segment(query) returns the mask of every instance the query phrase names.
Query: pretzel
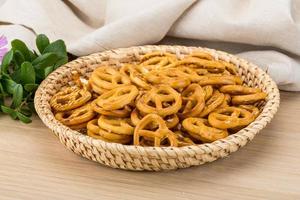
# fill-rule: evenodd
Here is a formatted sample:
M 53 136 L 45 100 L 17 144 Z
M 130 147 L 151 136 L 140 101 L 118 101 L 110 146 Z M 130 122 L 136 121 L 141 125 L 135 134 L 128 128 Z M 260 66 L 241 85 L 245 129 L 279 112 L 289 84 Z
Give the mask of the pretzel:
M 91 103 L 89 103 L 85 105 L 76 109 L 62 112 L 59 112 L 55 114 L 55 118 L 59 121 L 65 125 L 77 125 L 88 121 L 92 119 L 95 115 L 90 104 Z
M 178 116 L 175 114 L 171 114 L 173 115 L 165 116 L 164 119 L 168 128 L 170 128 L 170 129 L 174 127 L 178 124 L 179 120 Z M 136 126 L 145 115 L 141 115 L 139 111 L 135 108 L 131 113 L 131 119 L 132 123 Z M 155 127 L 152 124 L 151 128 Z
M 165 85 L 161 85 L 156 88 L 154 87 L 149 91 L 142 96 L 136 103 L 136 107 L 141 111 L 145 113 L 154 113 L 163 116 L 171 115 L 177 113 L 180 108 L 181 108 L 182 102 L 180 95 L 178 92 L 169 86 Z
M 179 113 L 180 118 L 184 118 L 198 116 L 202 111 L 205 105 L 205 98 L 204 100 L 205 94 L 202 88 L 197 84 L 190 84 L 182 93 L 182 105 L 181 109 Z
M 92 86 L 92 88 L 96 87 L 101 88 L 108 90 L 110 90 L 121 86 L 128 85 L 130 84 L 130 80 L 127 76 L 123 75 L 116 69 L 110 66 L 103 66 L 95 69 L 91 75 L 90 79 L 91 81 L 90 82 Z
M 145 61 L 151 59 L 149 58 L 158 57 L 167 57 L 171 58 L 175 60 L 177 59 L 176 56 L 176 55 L 166 52 L 165 52 L 155 51 L 157 52 L 152 52 L 148 53 L 141 57 L 141 63 L 143 63 Z
M 115 110 L 124 108 L 127 105 L 131 103 L 135 99 L 138 94 L 138 89 L 133 85 L 129 85 L 125 86 L 121 86 L 104 93 L 96 99 L 96 102 L 97 106 L 101 107 L 106 110 Z
M 247 125 L 253 121 L 254 119 L 251 113 L 245 109 L 234 107 L 227 107 L 223 108 L 220 108 L 209 114 L 208 119 L 209 123 L 214 127 L 221 129 L 235 128 L 240 126 L 244 126 Z
M 117 143 L 126 144 L 130 142 L 131 141 L 131 137 L 127 135 L 119 135 L 108 132 L 98 127 L 98 119 L 95 119 L 90 121 L 87 124 L 87 135 L 93 138 L 102 140 L 108 142 L 113 142 Z
M 178 62 L 174 64 L 174 66 L 183 65 L 189 65 L 193 64 L 196 68 L 202 68 L 215 71 L 218 72 L 223 72 L 225 70 L 225 66 L 222 64 L 218 62 L 213 60 L 209 60 L 192 57 L 188 58 L 184 58 L 183 60 L 179 61 Z
M 258 108 L 252 105 L 240 105 L 237 107 L 244 109 L 248 111 L 253 115 L 253 119 L 257 118 L 260 112 Z
M 140 139 L 141 137 L 145 137 L 152 138 L 154 142 L 154 146 L 158 147 L 161 146 L 161 141 L 166 137 L 170 144 L 170 146 L 178 146 L 178 143 L 176 138 L 173 132 L 168 129 L 165 122 L 159 115 L 155 114 L 148 114 L 138 123 L 134 131 L 134 145 L 140 145 Z M 156 130 L 147 130 L 147 126 L 150 124 L 157 124 L 157 126 Z
M 219 90 L 224 93 L 227 93 L 233 95 L 240 95 L 249 94 L 253 94 L 261 92 L 261 89 L 257 88 L 253 88 L 245 86 L 237 85 L 227 85 L 220 87 L 220 89 Z
M 189 78 L 182 76 L 182 75 L 177 69 L 169 68 L 171 69 L 163 70 L 154 70 L 145 75 L 145 78 L 150 82 L 154 84 L 166 84 L 171 86 L 172 88 L 177 89 L 182 89 L 189 85 L 190 83 L 190 82 Z
M 174 133 L 177 140 L 178 146 L 179 147 L 194 145 L 196 144 L 188 137 L 184 137 L 181 131 L 178 131 L 174 132 Z
M 134 128 L 131 124 L 131 122 L 129 118 L 120 118 L 105 116 L 103 115 L 98 119 L 98 123 L 99 127 L 109 132 L 112 132 L 117 134 L 132 135 L 134 130 Z
M 57 93 L 51 98 L 50 102 L 50 106 L 56 111 L 65 111 L 69 110 L 74 109 L 83 105 L 90 100 L 92 95 L 91 94 L 90 92 L 84 89 L 76 88 L 78 87 L 72 88 L 74 87 L 69 87 L 65 89 L 64 90 Z
M 208 86 L 204 86 L 202 87 L 204 91 L 205 95 L 205 102 L 207 100 L 212 96 L 213 92 L 213 87 L 210 85 L 206 85 Z
M 263 92 L 260 92 L 258 93 L 246 95 L 241 95 L 233 96 L 232 99 L 232 103 L 235 105 L 248 104 L 252 104 L 258 101 L 264 100 L 267 96 L 267 94 Z
M 209 125 L 206 119 L 198 118 L 186 118 L 182 123 L 183 126 L 188 132 L 192 137 L 203 142 L 211 142 L 215 141 L 219 139 L 222 139 L 228 136 L 228 134 L 227 130 L 224 130 L 212 127 Z
M 217 90 L 215 90 L 213 94 L 210 98 L 206 103 L 206 104 L 203 110 L 199 116 L 201 117 L 205 117 L 206 116 L 215 109 L 222 104 L 223 101 L 225 97 L 223 93 L 221 93 Z
M 223 64 L 225 67 L 225 69 L 229 71 L 231 73 L 229 74 L 235 75 L 239 74 L 236 72 L 238 71 L 236 66 L 231 63 L 225 61 L 219 60 L 219 62 Z
M 97 105 L 95 99 L 91 104 L 93 110 L 98 113 L 104 115 L 116 117 L 128 117 L 130 114 L 131 110 L 128 106 L 124 106 L 124 108 L 115 110 L 106 110 L 101 107 L 100 107 Z
M 83 123 L 73 125 L 69 125 L 67 126 L 73 130 L 81 131 L 82 130 L 86 128 L 87 124 L 87 122 L 83 122 Z
M 221 108 L 228 107 L 231 101 L 231 96 L 229 94 L 225 94 L 224 97 L 224 99 L 222 103 L 218 108 Z
M 235 84 L 235 80 L 232 78 L 221 76 L 203 76 L 198 82 L 198 84 L 202 86 L 211 85 L 230 85 Z
M 151 87 L 147 82 L 140 72 L 136 69 L 136 66 L 131 65 L 127 64 L 123 66 L 120 69 L 121 74 L 127 75 L 133 83 L 139 87 L 143 88 L 148 90 L 152 88 Z
M 192 53 L 186 56 L 185 58 L 198 58 L 208 60 L 214 60 L 213 56 L 208 53 L 204 52 L 192 52 Z

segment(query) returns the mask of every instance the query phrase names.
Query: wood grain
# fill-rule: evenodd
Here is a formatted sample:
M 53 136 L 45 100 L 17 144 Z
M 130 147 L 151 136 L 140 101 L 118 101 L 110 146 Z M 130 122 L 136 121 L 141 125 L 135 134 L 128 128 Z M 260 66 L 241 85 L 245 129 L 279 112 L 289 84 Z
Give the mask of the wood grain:
M 55 136 L 42 123 L 36 116 L 31 125 L 24 125 L 5 116 L 0 116 L 0 161 L 0 199 L 9 200 L 26 199 L 30 200 L 41 199 L 73 199 L 89 200 L 95 199 L 201 199 L 300 199 L 300 143 L 300 93 L 294 93 L 282 92 L 280 109 L 271 123 L 245 147 L 227 158 L 197 167 L 167 172 L 132 172 L 108 168 L 80 157 L 64 148 Z

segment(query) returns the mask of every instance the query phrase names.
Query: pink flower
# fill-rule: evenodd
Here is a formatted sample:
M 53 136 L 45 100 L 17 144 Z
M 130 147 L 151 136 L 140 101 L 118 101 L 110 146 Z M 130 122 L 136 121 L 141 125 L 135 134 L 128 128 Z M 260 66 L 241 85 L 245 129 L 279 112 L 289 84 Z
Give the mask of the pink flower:
M 1 37 L 0 35 L 0 63 L 2 59 L 4 55 L 5 55 L 8 50 L 9 49 L 4 47 L 6 46 L 8 42 L 7 43 L 7 39 L 6 37 L 2 35 Z

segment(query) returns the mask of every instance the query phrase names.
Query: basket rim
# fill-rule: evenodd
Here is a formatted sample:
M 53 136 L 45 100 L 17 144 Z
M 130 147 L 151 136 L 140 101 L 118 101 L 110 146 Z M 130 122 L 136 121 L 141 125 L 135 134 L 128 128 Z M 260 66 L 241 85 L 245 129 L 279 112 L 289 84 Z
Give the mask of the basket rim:
M 41 83 L 36 92 L 34 102 L 37 113 L 44 124 L 56 134 L 62 134 L 74 140 L 77 140 L 81 143 L 87 144 L 98 147 L 100 146 L 105 149 L 117 152 L 119 151 L 136 154 L 146 154 L 151 155 L 151 153 L 159 151 L 167 153 L 171 157 L 182 151 L 186 152 L 191 149 L 196 152 L 203 152 L 204 148 L 206 153 L 212 153 L 215 148 L 224 149 L 230 148 L 231 141 L 240 138 L 242 141 L 246 139 L 246 143 L 252 139 L 260 130 L 262 130 L 273 117 L 277 111 L 280 101 L 280 96 L 278 88 L 276 84 L 269 75 L 256 65 L 236 56 L 223 51 L 208 48 L 198 47 L 190 47 L 178 45 L 147 45 L 143 46 L 135 46 L 131 47 L 114 49 L 92 54 L 78 58 L 60 67 L 53 72 Z M 79 60 L 85 62 L 90 59 L 95 60 L 95 57 L 100 57 L 104 55 L 116 55 L 121 54 L 124 52 L 129 52 L 136 53 L 140 51 L 140 48 L 147 51 L 167 51 L 168 48 L 181 49 L 186 49 L 194 51 L 205 51 L 218 57 L 225 56 L 229 57 L 229 61 L 239 63 L 239 68 L 241 63 L 247 66 L 250 71 L 257 71 L 256 76 L 259 78 L 264 76 L 268 85 L 270 91 L 266 91 L 268 95 L 268 98 L 259 116 L 250 124 L 236 133 L 228 136 L 228 137 L 209 143 L 199 144 L 191 146 L 179 147 L 146 147 L 130 145 L 125 145 L 117 143 L 111 143 L 100 140 L 94 139 L 86 135 L 80 133 L 62 124 L 55 119 L 50 107 L 49 103 L 43 101 L 43 97 L 46 93 L 47 85 L 59 77 L 54 74 L 62 74 L 71 69 L 73 65 L 80 65 Z M 253 135 L 249 140 L 249 131 Z M 49 110 L 45 110 L 45 105 Z M 245 144 L 241 144 L 242 147 Z

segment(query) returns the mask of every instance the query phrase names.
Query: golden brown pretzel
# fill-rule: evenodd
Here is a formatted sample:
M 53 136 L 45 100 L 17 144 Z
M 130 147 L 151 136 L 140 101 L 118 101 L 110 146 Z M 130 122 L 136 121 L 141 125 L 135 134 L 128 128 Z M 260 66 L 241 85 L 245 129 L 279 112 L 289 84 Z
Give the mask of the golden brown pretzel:
M 205 106 L 203 110 L 199 116 L 201 117 L 205 117 L 206 116 L 211 112 L 217 108 L 217 107 L 221 105 L 225 97 L 223 93 L 221 93 L 217 90 L 216 89 L 213 93 L 213 94 L 208 101 L 207 101 Z
M 197 58 L 209 60 L 214 60 L 213 56 L 208 53 L 204 52 L 199 52 L 195 51 L 197 52 L 193 52 L 185 57 L 186 58 Z
M 207 85 L 207 86 L 202 87 L 204 91 L 205 95 L 205 101 L 209 99 L 213 94 L 213 87 L 211 85 Z
M 179 110 L 179 114 L 180 118 L 194 117 L 199 115 L 202 111 L 205 105 L 205 93 L 201 87 L 197 84 L 190 84 L 182 93 L 182 106 L 180 112 Z
M 246 95 L 241 95 L 233 96 L 232 99 L 232 104 L 237 105 L 248 104 L 252 104 L 258 101 L 264 100 L 267 96 L 267 94 L 263 92 L 260 92 L 258 93 Z
M 149 60 L 150 58 L 157 57 L 166 57 L 171 58 L 175 60 L 177 59 L 176 56 L 176 55 L 166 52 L 154 51 L 156 52 L 151 52 L 146 54 L 142 56 L 140 60 L 141 60 L 141 64 L 142 63 L 145 61 Z
M 98 126 L 102 129 L 107 130 L 105 131 L 116 133 L 116 134 L 131 135 L 133 134 L 134 128 L 131 124 L 131 122 L 129 118 L 123 118 L 111 117 L 102 115 L 98 120 Z
M 217 61 L 213 60 L 209 60 L 192 57 L 188 58 L 185 58 L 181 60 L 174 64 L 173 64 L 174 66 L 185 65 L 191 65 L 197 68 L 202 68 L 215 71 L 218 72 L 223 72 L 225 70 L 225 66 L 221 63 Z
M 127 76 L 123 75 L 116 69 L 110 66 L 102 66 L 104 67 L 99 67 L 94 70 L 91 75 L 90 80 L 91 85 L 94 90 L 94 87 L 106 89 L 104 90 L 110 90 L 121 86 L 128 85 L 129 85 L 131 81 L 130 80 Z
M 233 95 L 240 95 L 249 94 L 253 94 L 261 92 L 261 89 L 257 88 L 253 88 L 245 86 L 237 85 L 227 85 L 220 87 L 220 89 L 219 90 L 224 93 L 227 93 Z
M 78 87 L 72 88 L 74 87 L 69 87 L 65 89 L 64 90 L 57 93 L 51 98 L 50 102 L 50 106 L 56 111 L 64 111 L 73 109 L 79 107 L 83 105 L 90 100 L 92 95 L 91 94 L 90 92 L 84 89 L 76 88 Z
M 219 62 L 220 62 L 225 66 L 226 70 L 227 70 L 231 73 L 229 74 L 235 75 L 239 74 L 237 73 L 238 71 L 237 67 L 233 64 L 225 61 L 219 60 Z
M 154 86 L 151 90 L 146 93 L 137 101 L 136 106 L 141 112 L 148 113 L 154 113 L 163 116 L 171 115 L 177 113 L 180 108 L 181 108 L 182 102 L 180 94 L 175 90 L 169 86 L 165 85 L 159 85 L 156 89 Z
M 198 81 L 198 84 L 202 86 L 211 85 L 231 85 L 236 83 L 234 78 L 231 78 L 223 76 L 206 76 L 208 75 L 204 76 Z
M 209 114 L 208 120 L 210 124 L 214 127 L 221 129 L 236 128 L 236 127 L 245 126 L 251 123 L 254 119 L 251 113 L 244 109 L 236 107 L 226 107 L 224 108 L 220 108 Z
M 231 101 L 231 96 L 228 94 L 223 95 L 225 96 L 223 101 L 222 104 L 217 108 L 221 108 L 228 107 Z
M 170 128 L 170 129 L 174 127 L 178 124 L 179 120 L 178 116 L 176 114 L 172 114 L 172 115 L 165 116 L 164 119 L 168 128 Z M 142 115 L 141 114 L 136 107 L 131 113 L 131 119 L 132 123 L 136 126 L 140 121 L 146 114 Z M 153 126 L 150 127 L 153 128 Z
M 101 107 L 100 107 L 97 105 L 95 99 L 91 104 L 93 110 L 98 113 L 104 115 L 116 117 L 128 117 L 130 115 L 131 109 L 130 107 L 126 106 L 124 108 L 115 110 L 106 110 Z
M 167 68 L 169 69 L 159 70 L 154 70 L 145 75 L 146 80 L 152 83 L 153 84 L 166 84 L 171 86 L 172 88 L 177 89 L 182 89 L 189 85 L 190 83 L 190 79 L 187 77 L 182 75 L 182 73 L 177 69 L 171 68 Z
M 143 88 L 148 90 L 151 89 L 151 85 L 147 83 L 147 82 L 143 75 L 138 71 L 136 66 L 128 64 L 126 64 L 120 68 L 121 75 L 122 74 L 127 75 L 133 83 L 139 87 Z
M 95 103 L 100 107 L 104 109 L 109 111 L 111 110 L 115 110 L 124 108 L 127 105 L 133 102 L 136 97 L 138 94 L 138 90 L 136 86 L 132 85 L 128 85 L 124 86 L 121 86 L 104 93 L 96 99 Z
M 258 108 L 256 106 L 250 105 L 240 105 L 237 107 L 244 109 L 248 111 L 252 114 L 254 119 L 257 118 L 260 112 Z
M 185 137 L 181 131 L 178 131 L 174 132 L 176 138 L 178 142 L 178 147 L 188 146 L 192 145 L 196 145 L 195 144 L 189 137 Z
M 55 114 L 55 118 L 59 121 L 65 125 L 76 125 L 81 124 L 88 121 L 92 119 L 95 115 L 91 106 L 89 102 L 88 104 L 85 105 L 76 109 L 62 112 L 59 112 Z
M 152 138 L 154 142 L 154 146 L 158 147 L 161 146 L 161 143 L 163 139 L 167 138 L 170 144 L 170 146 L 178 146 L 178 143 L 176 138 L 173 132 L 168 129 L 165 122 L 159 115 L 155 114 L 148 114 L 138 123 L 134 131 L 134 145 L 140 145 L 140 141 L 141 137 L 143 137 Z M 156 124 L 157 129 L 153 130 L 148 130 L 147 128 L 149 124 Z
M 224 138 L 228 136 L 228 132 L 225 130 L 218 129 L 210 126 L 207 121 L 206 119 L 198 118 L 186 118 L 182 123 L 183 126 L 188 132 L 192 137 L 203 142 L 211 142 Z

